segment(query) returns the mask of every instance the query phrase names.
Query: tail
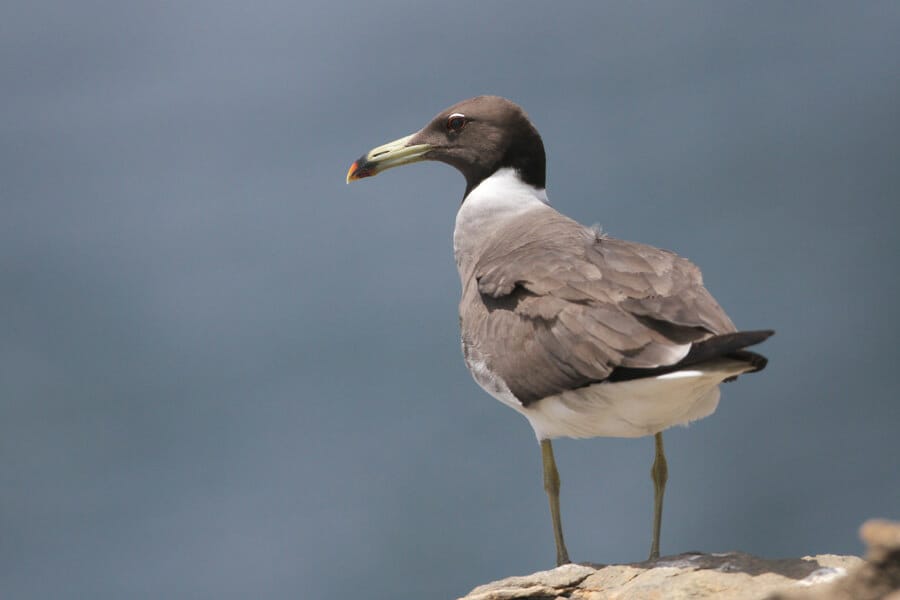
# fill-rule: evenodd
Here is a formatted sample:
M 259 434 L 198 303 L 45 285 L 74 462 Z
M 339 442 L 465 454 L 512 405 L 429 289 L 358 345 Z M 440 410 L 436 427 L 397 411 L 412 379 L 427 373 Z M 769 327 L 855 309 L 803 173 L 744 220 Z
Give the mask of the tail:
M 747 372 L 755 372 L 764 369 L 768 360 L 760 354 L 744 350 L 744 348 L 758 344 L 764 341 L 774 334 L 774 330 L 758 330 L 729 333 L 712 337 L 692 345 L 691 349 L 684 359 L 675 365 L 678 369 L 708 361 L 716 358 L 723 357 L 747 362 L 753 366 L 753 370 Z
M 761 343 L 774 334 L 774 330 L 757 330 L 755 331 L 746 331 L 717 335 L 693 344 L 689 352 L 682 360 L 675 364 L 649 369 L 619 367 L 612 372 L 607 380 L 612 382 L 632 380 L 647 377 L 654 377 L 681 370 L 720 358 L 727 358 L 747 363 L 751 368 L 744 373 L 756 372 L 764 369 L 767 364 L 767 359 L 763 355 L 743 349 Z

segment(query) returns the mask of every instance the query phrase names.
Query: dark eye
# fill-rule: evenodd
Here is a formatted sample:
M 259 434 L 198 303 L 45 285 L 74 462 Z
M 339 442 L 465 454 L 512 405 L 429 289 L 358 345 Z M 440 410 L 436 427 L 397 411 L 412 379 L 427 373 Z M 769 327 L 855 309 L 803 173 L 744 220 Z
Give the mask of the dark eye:
M 466 126 L 467 120 L 465 116 L 459 113 L 454 113 L 448 117 L 446 126 L 448 131 L 455 132 L 459 132 Z

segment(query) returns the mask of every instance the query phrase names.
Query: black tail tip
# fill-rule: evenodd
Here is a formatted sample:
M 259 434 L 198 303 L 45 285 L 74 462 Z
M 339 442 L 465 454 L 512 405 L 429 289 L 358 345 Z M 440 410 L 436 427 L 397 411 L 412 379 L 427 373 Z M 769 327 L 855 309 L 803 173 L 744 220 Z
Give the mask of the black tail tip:
M 750 345 L 760 343 L 775 334 L 775 330 L 768 329 L 766 330 L 762 330 L 744 331 L 740 333 L 750 336 L 749 337 L 754 340 Z
M 766 366 L 769 360 L 764 356 L 757 353 L 748 351 L 745 351 L 747 356 L 747 360 L 753 367 L 753 372 L 757 372 L 763 370 Z
M 761 343 L 776 333 L 774 330 L 756 330 L 754 331 L 748 331 L 738 332 L 743 343 L 742 347 L 752 346 Z M 763 370 L 766 366 L 769 360 L 764 356 L 757 353 L 745 350 L 739 350 L 734 354 L 739 358 L 749 363 L 753 368 L 752 372 L 757 372 Z

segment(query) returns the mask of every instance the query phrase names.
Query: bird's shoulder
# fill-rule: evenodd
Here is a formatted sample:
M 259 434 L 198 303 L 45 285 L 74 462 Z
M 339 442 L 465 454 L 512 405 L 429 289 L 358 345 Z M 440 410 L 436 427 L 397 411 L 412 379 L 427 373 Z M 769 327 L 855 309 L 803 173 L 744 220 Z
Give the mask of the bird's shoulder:
M 480 294 L 493 298 L 500 298 L 520 287 L 535 295 L 556 297 L 575 302 L 609 302 L 618 304 L 630 300 L 676 296 L 691 288 L 703 288 L 701 270 L 689 260 L 670 251 L 640 243 L 618 239 L 602 233 L 596 228 L 586 227 L 556 211 L 539 220 L 524 218 L 513 221 L 495 233 L 477 261 L 473 274 Z

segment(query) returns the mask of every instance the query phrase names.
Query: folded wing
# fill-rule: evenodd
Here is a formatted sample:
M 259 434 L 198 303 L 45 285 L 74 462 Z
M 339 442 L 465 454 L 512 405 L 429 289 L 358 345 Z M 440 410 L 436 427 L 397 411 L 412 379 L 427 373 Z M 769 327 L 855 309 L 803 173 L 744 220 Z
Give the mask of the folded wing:
M 694 343 L 737 330 L 704 285 L 698 267 L 669 251 L 603 236 L 556 212 L 549 211 L 538 220 L 524 216 L 495 233 L 478 260 L 472 277 L 465 284 L 461 313 L 464 346 L 468 360 L 478 360 L 505 382 L 517 399 L 525 405 L 563 391 L 606 380 L 618 367 L 632 373 L 674 365 L 686 358 Z

